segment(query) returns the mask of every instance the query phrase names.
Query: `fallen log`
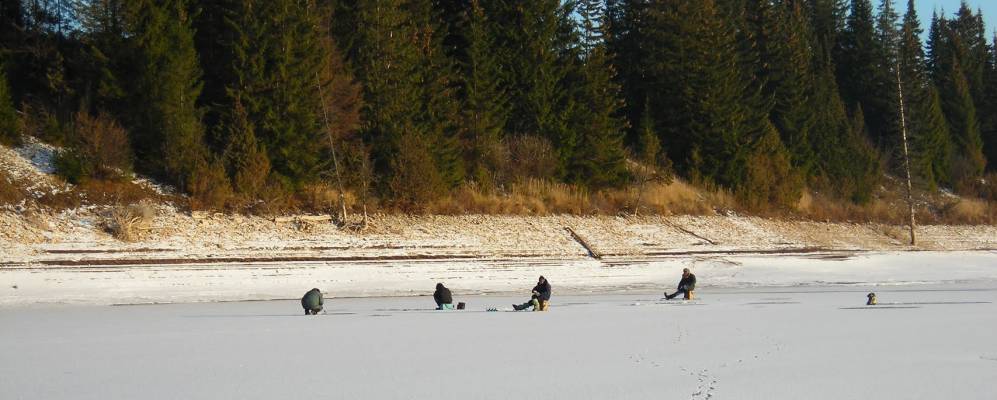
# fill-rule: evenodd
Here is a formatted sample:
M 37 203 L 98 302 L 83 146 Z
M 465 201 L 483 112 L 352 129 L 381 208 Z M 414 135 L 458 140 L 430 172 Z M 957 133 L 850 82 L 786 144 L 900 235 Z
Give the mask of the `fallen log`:
M 577 233 L 570 227 L 563 228 L 571 235 L 573 239 L 581 245 L 588 252 L 589 256 L 595 259 L 601 259 L 602 255 L 595 250 L 584 238 Z

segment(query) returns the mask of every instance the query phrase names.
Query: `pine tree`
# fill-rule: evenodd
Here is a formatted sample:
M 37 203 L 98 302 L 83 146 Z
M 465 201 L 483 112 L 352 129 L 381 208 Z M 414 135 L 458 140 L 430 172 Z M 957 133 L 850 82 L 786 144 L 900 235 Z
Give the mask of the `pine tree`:
M 134 110 L 131 129 L 133 145 L 139 168 L 185 186 L 194 165 L 206 158 L 200 112 L 195 105 L 201 91 L 201 75 L 193 42 L 193 32 L 186 6 L 182 0 L 155 2 L 148 0 L 129 2 L 129 31 L 135 34 L 128 39 L 135 50 L 136 74 L 130 77 L 128 88 Z
M 364 86 L 363 135 L 371 147 L 375 171 L 382 177 L 382 189 L 392 195 L 395 202 L 410 207 L 419 206 L 445 192 L 448 180 L 440 170 L 433 145 L 440 140 L 438 132 L 427 129 L 426 121 L 432 117 L 426 115 L 425 68 L 428 64 L 424 58 L 426 54 L 420 46 L 420 29 L 411 13 L 400 0 L 386 0 L 363 3 L 359 9 L 356 69 Z
M 618 185 L 624 182 L 626 171 L 625 157 L 623 145 L 625 121 L 618 116 L 622 105 L 618 86 L 613 80 L 614 74 L 601 33 L 602 10 L 598 7 L 599 1 L 585 0 L 580 3 L 581 7 L 581 31 L 583 56 L 580 77 L 576 94 L 577 112 L 571 119 L 572 128 L 578 135 L 578 145 L 572 156 L 569 175 L 570 179 L 590 187 L 599 188 Z
M 988 162 L 987 170 L 992 171 L 997 170 L 997 34 L 995 34 L 991 48 L 992 49 L 986 71 L 984 83 L 986 87 L 984 101 L 984 106 L 985 110 L 981 113 L 984 117 L 981 135 L 982 133 L 984 144 L 984 154 Z
M 504 162 L 501 148 L 511 109 L 508 92 L 497 78 L 501 73 L 502 61 L 497 57 L 493 31 L 494 27 L 487 18 L 478 0 L 473 0 L 466 31 L 467 53 L 462 75 L 463 97 L 462 115 L 463 127 L 466 133 L 469 151 L 467 155 L 469 170 L 476 181 L 484 184 L 496 182 L 496 175 Z
M 954 178 L 957 183 L 966 181 L 981 176 L 986 164 L 982 151 L 983 147 L 979 124 L 969 85 L 958 61 L 954 59 L 941 84 L 941 100 L 943 109 L 951 131 L 955 152 L 955 156 L 953 160 Z
M 654 119 L 656 124 L 661 127 L 672 157 L 685 172 L 695 180 L 701 180 L 732 188 L 751 204 L 757 204 L 757 199 L 780 199 L 780 205 L 788 205 L 784 201 L 798 194 L 798 187 L 792 179 L 782 180 L 777 187 L 756 174 L 763 168 L 748 169 L 747 165 L 786 168 L 786 171 L 768 171 L 774 176 L 789 176 L 788 165 L 779 160 L 789 160 L 780 141 L 771 139 L 777 134 L 768 119 L 767 113 L 750 107 L 759 104 L 757 91 L 752 89 L 734 29 L 735 23 L 711 0 L 699 2 L 664 2 L 651 4 L 648 12 L 651 19 L 648 45 L 654 50 L 649 55 L 649 90 L 652 109 L 659 110 Z
M 814 103 L 822 105 L 815 110 L 816 123 L 811 131 L 810 139 L 815 153 L 814 177 L 811 183 L 817 190 L 825 190 L 858 203 L 869 201 L 879 179 L 878 158 L 866 139 L 864 125 L 865 118 L 859 106 L 853 114 L 854 119 L 850 121 L 834 79 L 833 65 L 818 60 L 815 72 L 815 84 Z
M 240 99 L 236 98 L 233 102 L 233 107 L 227 116 L 227 120 L 222 126 L 229 130 L 225 135 L 227 139 L 227 147 L 222 155 L 226 162 L 228 174 L 233 184 L 233 189 L 248 200 L 255 199 L 263 190 L 270 172 L 270 163 L 265 148 L 259 144 L 247 112 Z
M 636 154 L 639 161 L 651 167 L 657 167 L 663 164 L 667 164 L 667 159 L 662 164 L 662 146 L 652 118 L 652 114 L 649 107 L 649 101 L 644 101 L 644 110 L 637 126 L 638 138 L 638 142 Z
M 645 80 L 647 76 L 646 69 L 648 65 L 647 55 L 649 42 L 644 38 L 647 31 L 647 0 L 610 0 L 606 2 L 605 39 L 608 52 L 612 58 L 612 64 L 617 73 L 615 78 L 620 86 L 624 102 L 623 114 L 628 121 L 640 121 L 645 117 L 648 100 L 647 86 Z M 628 131 L 628 142 L 632 144 L 639 143 L 640 129 Z
M 17 115 L 11 100 L 7 77 L 3 63 L 0 63 L 0 144 L 9 145 L 17 145 L 20 141 L 20 135 L 18 128 Z
M 900 34 L 898 61 L 903 84 L 908 132 L 910 145 L 912 175 L 919 181 L 923 182 L 931 188 L 950 183 L 951 142 L 947 124 L 941 106 L 939 95 L 926 69 L 926 60 L 920 37 L 922 31 L 913 0 L 908 0 L 907 8 Z M 901 151 L 897 149 L 892 152 L 899 157 Z
M 814 51 L 815 57 L 825 63 L 831 63 L 834 54 L 838 51 L 840 38 L 845 28 L 845 20 L 848 8 L 846 0 L 807 0 L 808 10 L 814 33 Z
M 315 0 L 241 1 L 213 0 L 203 4 L 203 24 L 210 25 L 221 19 L 221 26 L 212 26 L 208 32 L 212 36 L 200 40 L 204 52 L 209 53 L 211 83 L 205 104 L 210 108 L 208 121 L 212 123 L 212 145 L 219 151 L 228 148 L 231 139 L 225 135 L 238 130 L 225 126 L 232 121 L 224 116 L 234 107 L 235 98 L 240 100 L 255 131 L 256 137 L 268 152 L 273 171 L 297 184 L 322 180 L 333 167 L 328 152 L 330 143 L 323 118 L 323 111 L 336 117 L 356 115 L 356 90 L 329 34 L 329 8 Z M 323 105 L 323 93 L 331 94 Z
M 888 53 L 882 47 L 890 44 L 877 41 L 877 32 L 875 28 L 872 13 L 872 7 L 869 0 L 851 0 L 850 10 L 845 29 L 842 34 L 836 59 L 838 77 L 837 81 L 841 91 L 841 95 L 850 109 L 860 106 L 866 111 L 867 124 L 875 142 L 879 147 L 883 147 L 886 139 L 893 130 L 888 122 L 887 116 L 893 115 L 892 99 L 896 98 L 895 93 L 888 88 L 896 87 L 887 83 L 896 81 L 889 66 L 885 65 L 889 60 L 882 59 Z M 888 31 L 879 35 L 883 37 L 892 37 L 892 26 L 886 23 Z
M 950 20 L 950 44 L 965 76 L 975 105 L 982 106 L 984 99 L 984 76 L 988 55 L 990 50 L 985 36 L 985 27 L 981 13 L 974 14 L 965 0 L 962 0 L 954 19 Z
M 877 130 L 874 135 L 877 148 L 884 152 L 896 147 L 897 140 L 901 135 L 901 130 L 899 118 L 899 94 L 897 90 L 897 79 L 898 51 L 900 36 L 898 15 L 896 11 L 892 0 L 882 0 L 876 22 L 876 48 L 879 53 L 876 58 L 877 64 L 875 79 L 875 102 L 869 103 L 869 107 L 875 106 L 880 108 L 869 110 L 880 114 L 872 117 L 869 122 Z
M 517 0 L 506 2 L 490 2 L 484 7 L 496 25 L 497 52 L 507 63 L 506 73 L 499 77 L 509 90 L 512 113 L 517 118 L 510 118 L 506 131 L 518 135 L 537 135 L 547 138 L 554 146 L 558 154 L 560 175 L 563 175 L 577 143 L 576 133 L 568 128 L 567 120 L 572 113 L 571 88 L 565 86 L 573 62 L 563 39 L 564 25 L 570 23 L 569 16 L 559 0 Z
M 812 68 L 813 56 L 810 45 L 812 32 L 801 4 L 797 2 L 787 2 L 776 5 L 764 0 L 749 0 L 747 16 L 754 42 L 753 48 L 757 53 L 755 65 L 755 78 L 763 83 L 761 94 L 766 104 L 771 104 L 770 118 L 791 156 L 793 167 L 805 176 L 810 175 L 815 157 L 809 139 L 809 132 L 814 125 L 813 83 Z
M 431 140 L 430 147 L 433 151 L 437 167 L 447 188 L 453 188 L 463 182 L 465 173 L 461 149 L 460 115 L 457 91 L 459 83 L 458 68 L 444 51 L 444 42 L 449 36 L 445 24 L 440 23 L 441 17 L 436 2 L 431 0 L 419 0 L 409 2 L 410 20 L 417 32 L 416 42 L 421 54 L 421 63 L 419 70 L 423 84 L 420 88 L 425 112 L 421 119 L 421 129 L 428 133 Z

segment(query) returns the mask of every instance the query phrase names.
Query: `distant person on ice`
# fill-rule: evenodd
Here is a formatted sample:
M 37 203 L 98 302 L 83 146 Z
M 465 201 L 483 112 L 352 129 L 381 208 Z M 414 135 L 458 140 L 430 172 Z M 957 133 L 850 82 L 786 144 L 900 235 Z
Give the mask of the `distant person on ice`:
M 318 288 L 313 288 L 304 295 L 301 300 L 301 303 L 306 315 L 317 315 L 323 308 L 323 297 L 321 292 Z
M 437 283 L 435 291 L 433 295 L 435 301 L 437 305 L 437 310 L 450 310 L 454 309 L 451 291 L 447 288 L 441 283 Z
M 539 311 L 548 311 L 551 294 L 551 286 L 544 276 L 540 276 L 537 285 L 533 288 L 533 292 L 536 293 L 539 301 Z
M 694 274 L 692 274 L 688 268 L 684 268 L 683 271 L 682 278 L 677 287 L 677 291 L 670 295 L 665 291 L 665 298 L 669 300 L 673 299 L 681 293 L 684 294 L 683 298 L 690 301 L 693 297 L 693 291 L 695 290 L 696 278 Z

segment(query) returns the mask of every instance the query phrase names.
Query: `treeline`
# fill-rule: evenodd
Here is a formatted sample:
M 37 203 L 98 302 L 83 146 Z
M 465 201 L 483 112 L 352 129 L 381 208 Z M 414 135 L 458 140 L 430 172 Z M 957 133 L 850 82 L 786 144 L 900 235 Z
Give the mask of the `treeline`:
M 792 207 L 806 188 L 858 203 L 870 200 L 885 172 L 899 173 L 901 150 L 900 93 L 902 89 L 915 180 L 922 186 L 952 188 L 965 193 L 978 192 L 990 160 L 997 160 L 997 39 L 989 43 L 982 15 L 965 4 L 952 16 L 935 15 L 925 44 L 912 0 L 902 17 L 892 0 L 883 0 L 875 10 L 869 0 L 513 0 L 7 0 L 0 7 L 3 77 L 0 81 L 0 142 L 15 143 L 23 132 L 63 146 L 57 169 L 71 181 L 117 179 L 135 170 L 174 185 L 190 195 L 194 207 L 244 209 L 262 205 L 291 207 L 323 187 L 395 208 L 417 208 L 468 184 L 493 194 L 523 180 L 562 182 L 593 190 L 625 186 L 654 175 L 678 174 L 702 185 L 730 190 L 748 208 Z

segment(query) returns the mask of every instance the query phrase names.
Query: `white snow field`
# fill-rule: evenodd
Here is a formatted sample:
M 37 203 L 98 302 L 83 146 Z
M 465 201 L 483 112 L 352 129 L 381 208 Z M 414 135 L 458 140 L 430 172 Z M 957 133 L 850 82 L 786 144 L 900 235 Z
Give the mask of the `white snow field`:
M 866 288 L 703 290 L 701 302 L 664 302 L 651 294 L 555 296 L 550 312 L 485 312 L 486 307 L 508 308 L 521 298 L 483 296 L 459 297 L 471 305 L 468 311 L 433 311 L 431 298 L 329 299 L 325 315 L 305 317 L 296 301 L 280 301 L 123 306 L 45 306 L 0 310 L 0 398 L 14 399 L 578 399 L 993 399 L 997 389 L 997 287 L 989 286 L 947 285 L 928 288 L 878 290 L 881 306 L 864 307 Z
M 284 300 L 145 305 L 53 304 L 56 298 L 36 297 L 37 302 L 9 301 L 0 310 L 0 399 L 560 399 L 995 399 L 997 387 L 997 255 L 993 253 L 912 253 L 867 254 L 838 260 L 797 257 L 721 257 L 708 261 L 687 259 L 628 266 L 514 266 L 489 274 L 499 286 L 486 286 L 481 267 L 468 267 L 465 276 L 444 267 L 406 276 L 431 292 L 435 280 L 445 281 L 470 308 L 464 311 L 434 311 L 431 297 L 339 298 L 328 288 L 325 315 L 304 316 L 297 300 Z M 488 308 L 510 309 L 512 303 L 525 301 L 538 272 L 549 278 L 555 290 L 550 312 L 487 312 Z M 660 291 L 674 286 L 682 266 L 691 266 L 699 278 L 698 301 L 662 301 Z M 509 283 L 518 281 L 520 296 L 478 294 Z M 285 298 L 298 297 L 313 286 L 326 288 L 328 282 L 307 284 L 302 280 Z M 235 281 L 249 294 L 263 285 L 259 279 Z M 392 284 L 379 273 L 353 284 Z M 878 292 L 880 305 L 864 306 L 866 292 Z M 124 292 L 133 281 L 110 274 Z M 659 289 L 651 291 L 650 282 L 657 280 Z M 598 283 L 600 267 L 606 282 Z

